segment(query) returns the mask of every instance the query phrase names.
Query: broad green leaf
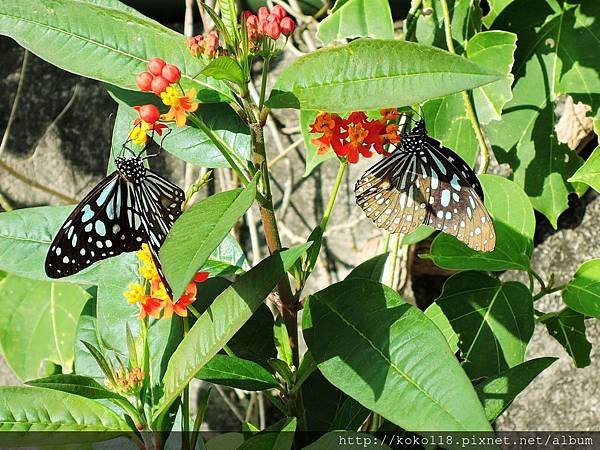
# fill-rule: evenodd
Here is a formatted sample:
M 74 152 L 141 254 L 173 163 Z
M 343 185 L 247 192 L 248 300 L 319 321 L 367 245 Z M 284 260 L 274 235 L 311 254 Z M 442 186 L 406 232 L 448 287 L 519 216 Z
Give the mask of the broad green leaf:
M 437 302 L 433 302 L 425 311 L 425 315 L 435 324 L 445 337 L 451 352 L 456 353 L 460 347 L 458 347 L 459 337 L 452 327 L 450 322 Z
M 357 266 L 347 275 L 345 279 L 348 280 L 355 278 L 369 279 L 373 281 L 380 282 L 385 269 L 385 266 L 388 259 L 389 253 L 387 252 L 373 257 L 365 261 Z
M 73 374 L 61 374 L 43 378 L 28 381 L 26 384 L 31 386 L 51 389 L 59 391 L 66 392 L 91 399 L 108 399 L 110 398 L 123 399 L 121 395 L 112 392 L 92 378 Z
M 76 331 L 79 315 L 90 296 L 85 290 L 78 286 L 65 283 L 36 281 L 9 274 L 0 283 L 0 308 L 7 313 L 0 315 L 0 342 L 4 358 L 19 378 L 25 380 L 47 375 L 45 365 L 50 362 L 61 366 L 64 373 L 72 372 Z
M 244 213 L 253 203 L 256 193 L 256 186 L 257 178 L 245 189 L 237 189 L 216 194 L 194 205 L 182 214 L 174 224 L 160 250 L 160 255 L 163 269 L 171 285 L 173 292 L 173 298 L 179 298 L 184 291 L 185 287 L 203 265 Z
M 413 431 L 447 431 L 470 430 L 490 431 L 490 426 L 469 380 L 450 351 L 443 335 L 423 313 L 403 301 L 395 291 L 381 284 L 362 279 L 354 279 L 335 284 L 309 297 L 304 309 L 303 326 L 305 339 L 319 369 L 331 383 L 366 407 L 401 427 Z M 439 388 L 451 385 L 452 389 Z
M 441 50 L 410 42 L 370 39 L 360 39 L 343 46 L 321 49 L 299 58 L 284 70 L 274 86 L 268 103 L 271 108 L 299 108 L 307 110 L 324 110 L 334 112 L 375 109 L 408 105 L 470 89 L 501 79 L 503 75 L 496 70 L 482 67 L 464 58 Z
M 389 450 L 390 448 L 382 439 L 374 440 L 376 439 L 372 434 L 362 433 L 354 431 L 333 431 L 325 434 L 317 440 L 303 449 L 304 450 L 329 450 L 333 448 L 337 448 L 343 446 L 354 446 L 359 445 L 367 448 L 371 445 L 375 445 L 383 450 Z
M 472 379 L 496 375 L 523 362 L 527 345 L 533 333 L 534 325 L 533 302 L 531 293 L 527 287 L 517 282 L 503 282 L 479 272 L 462 272 L 451 277 L 446 281 L 441 296 L 435 301 L 450 323 L 454 331 L 458 336 L 458 344 L 463 360 L 463 368 Z
M 319 111 L 307 110 L 300 110 L 300 126 L 306 150 L 305 163 L 305 170 L 303 177 L 308 177 L 316 167 L 325 161 L 336 158 L 336 154 L 332 149 L 322 154 L 317 153 L 318 147 L 313 144 L 311 140 L 320 137 L 316 134 L 314 135 L 310 133 L 310 126 L 314 121 Z
M 308 428 L 312 431 L 325 431 L 358 429 L 370 413 L 368 409 L 330 383 L 318 370 L 314 370 L 306 379 L 303 385 L 302 396 Z
M 199 166 L 212 168 L 229 166 L 222 154 L 206 134 L 191 124 L 181 128 L 172 126 L 170 134 L 163 141 L 163 136 L 154 135 L 155 141 L 163 146 L 166 151 L 186 161 Z M 214 131 L 244 160 L 251 159 L 251 147 L 250 130 L 228 104 L 223 103 L 201 105 L 196 114 L 200 115 L 209 128 Z M 137 112 L 131 107 L 146 104 L 153 104 L 158 107 L 161 112 L 166 113 L 168 108 L 161 102 L 160 98 L 153 94 L 128 90 L 111 85 L 105 85 L 107 90 L 111 96 L 120 106 L 117 115 L 117 121 L 129 123 L 129 127 L 121 127 L 120 134 L 113 133 L 113 152 L 118 153 L 128 136 L 133 121 L 137 116 Z
M 565 308 L 559 312 L 553 313 L 549 313 L 541 317 L 540 321 L 545 324 L 550 334 L 561 344 L 572 359 L 576 367 L 580 368 L 587 367 L 591 363 L 590 358 L 590 354 L 592 346 L 586 337 L 585 319 L 583 315 L 569 308 Z
M 277 316 L 274 325 L 273 329 L 274 335 L 274 341 L 277 351 L 277 357 L 282 360 L 286 362 L 288 366 L 293 366 L 293 355 L 288 334 L 287 329 L 281 318 L 281 316 Z
M 93 400 L 65 392 L 61 392 L 44 388 L 0 386 L 0 431 L 95 431 L 110 432 L 131 431 L 126 422 L 109 408 Z
M 316 369 L 316 364 L 309 350 L 307 350 L 302 357 L 301 361 L 296 373 L 296 377 L 294 385 L 290 392 L 296 392 Z
M 564 303 L 572 309 L 582 314 L 600 319 L 600 259 L 593 259 L 583 263 L 563 290 L 562 295 Z
M 478 120 L 482 124 L 486 124 L 494 120 L 500 120 L 503 107 L 512 97 L 511 86 L 514 78 L 510 71 L 514 62 L 513 54 L 516 48 L 517 36 L 513 33 L 498 31 L 476 33 L 467 43 L 466 54 L 470 60 L 486 67 L 501 69 L 507 76 L 502 80 L 473 89 L 473 97 Z
M 104 378 L 103 372 L 89 351 L 83 343 L 83 341 L 87 342 L 93 345 L 97 348 L 101 348 L 98 339 L 96 316 L 96 298 L 90 298 L 80 314 L 76 332 L 75 341 L 74 364 L 74 372 L 79 375 L 91 377 L 101 382 Z
M 467 118 L 462 95 L 458 94 L 453 94 L 440 99 L 436 99 L 426 102 L 423 107 L 423 111 L 427 125 L 428 133 L 430 136 L 440 141 L 442 145 L 451 149 L 464 159 L 467 164 L 474 168 L 477 159 L 478 149 L 478 142 L 470 120 Z
M 233 38 L 237 38 L 238 32 L 237 11 L 236 0 L 218 0 L 220 8 L 220 15 L 222 19 L 224 26 L 227 31 L 228 35 Z
M 242 445 L 244 441 L 244 437 L 242 433 L 229 432 L 229 433 L 220 434 L 207 441 L 205 445 L 206 450 L 238 449 L 240 445 Z
M 279 386 L 274 376 L 263 367 L 255 362 L 231 356 L 216 354 L 209 362 L 204 365 L 196 375 L 196 378 L 213 383 L 250 391 L 259 391 L 273 388 Z
M 416 229 L 409 233 L 403 236 L 401 243 L 401 245 L 413 245 L 418 243 L 426 239 L 434 233 L 435 229 L 426 225 L 419 225 Z
M 529 199 L 515 183 L 502 177 L 491 175 L 483 175 L 479 177 L 485 193 L 485 204 L 492 217 L 496 233 L 496 248 L 491 252 L 478 252 L 471 249 L 454 237 L 441 232 L 433 241 L 429 257 L 440 267 L 453 270 L 473 270 L 496 271 L 513 269 L 522 270 L 528 270 L 533 247 L 533 237 L 535 229 L 535 218 Z
M 274 323 L 273 316 L 269 307 L 265 304 L 261 304 L 252 316 L 232 338 L 228 343 L 229 348 L 233 351 L 235 355 L 241 358 L 259 363 L 264 367 L 268 367 L 267 360 L 277 357 L 277 352 L 274 342 Z
M 518 394 L 522 392 L 539 374 L 555 362 L 557 358 L 547 357 L 529 360 L 505 371 L 495 377 L 487 379 L 474 387 L 484 407 L 488 420 L 492 422 L 511 404 Z
M 112 8 L 75 0 L 38 0 L 33 8 L 28 0 L 15 0 L 0 6 L 0 33 L 13 38 L 21 45 L 47 61 L 65 70 L 84 76 L 131 89 L 136 89 L 135 78 L 137 73 L 147 70 L 146 62 L 152 57 L 159 56 L 182 70 L 182 86 L 187 89 L 192 87 L 199 90 L 204 101 L 217 101 L 230 96 L 228 89 L 221 83 L 199 75 L 204 66 L 200 60 L 192 56 L 187 48 L 184 36 L 163 26 L 157 22 L 126 10 Z
M 291 450 L 297 423 L 295 416 L 290 418 L 284 418 L 248 439 L 244 443 L 238 447 L 238 450 Z
M 490 29 L 495 19 L 508 5 L 515 0 L 488 0 L 488 5 L 489 3 L 490 10 L 487 15 L 483 19 L 483 23 Z
M 295 262 L 307 249 L 309 245 L 302 245 L 275 254 L 262 261 L 255 267 L 243 275 L 215 299 L 208 309 L 197 321 L 172 355 L 163 380 L 164 394 L 153 417 L 159 418 L 177 398 L 186 385 L 198 372 L 244 324 Z
M 244 75 L 242 69 L 237 61 L 227 56 L 224 56 L 213 59 L 202 71 L 205 76 L 219 80 L 225 80 L 240 85 L 244 84 Z
M 320 23 L 317 34 L 317 38 L 324 44 L 328 44 L 334 41 L 338 41 L 345 38 L 366 37 L 386 39 L 393 39 L 394 35 L 394 27 L 389 4 L 387 0 L 349 0 L 340 7 L 337 7 L 331 14 Z
M 559 216 L 568 206 L 567 195 L 580 189 L 567 181 L 576 171 L 582 163 L 581 158 L 565 144 L 560 144 L 557 140 L 555 130 L 555 101 L 559 95 L 568 94 L 596 109 L 600 104 L 596 93 L 600 91 L 600 77 L 596 68 L 597 58 L 589 49 L 595 47 L 600 39 L 600 23 L 595 19 L 600 13 L 600 3 L 588 0 L 580 4 L 550 3 L 543 0 L 513 1 L 493 23 L 496 28 L 517 33 L 519 45 L 515 54 L 513 98 L 507 105 L 501 121 L 490 123 L 486 132 L 492 143 L 497 160 L 502 163 L 508 163 L 513 171 L 513 179 L 525 190 L 535 208 L 546 216 L 555 228 Z
M 202 267 L 202 271 L 209 272 L 213 276 L 221 275 L 222 276 L 238 273 L 249 269 L 250 267 L 241 247 L 239 243 L 231 234 L 227 234 L 225 238 L 213 252 Z
M 600 147 L 596 147 L 592 153 L 581 167 L 570 177 L 568 181 L 573 183 L 578 182 L 588 185 L 597 191 L 600 191 Z

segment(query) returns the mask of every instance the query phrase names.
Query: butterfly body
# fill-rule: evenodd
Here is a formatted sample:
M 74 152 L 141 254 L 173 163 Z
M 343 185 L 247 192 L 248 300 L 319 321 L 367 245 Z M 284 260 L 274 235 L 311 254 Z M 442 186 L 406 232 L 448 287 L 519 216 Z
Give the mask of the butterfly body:
M 419 120 L 410 132 L 403 135 L 401 142 L 391 156 L 380 161 L 368 170 L 358 181 L 355 188 L 357 203 L 377 226 L 393 233 L 409 233 L 420 225 L 424 224 L 453 235 L 473 249 L 481 251 L 492 251 L 495 245 L 495 233 L 492 221 L 483 203 L 484 194 L 478 179 L 470 167 L 454 151 L 441 146 L 440 142 L 428 136 L 424 120 Z
M 181 212 L 181 206 L 184 199 L 184 193 L 181 189 L 145 167 L 141 157 L 115 157 L 116 170 L 104 179 L 78 204 L 60 229 L 50 246 L 45 263 L 46 274 L 51 278 L 59 278 L 71 275 L 88 267 L 97 261 L 141 248 L 142 243 L 148 243 L 166 288 L 170 290 L 163 275 L 158 258 L 158 251 L 169 230 Z

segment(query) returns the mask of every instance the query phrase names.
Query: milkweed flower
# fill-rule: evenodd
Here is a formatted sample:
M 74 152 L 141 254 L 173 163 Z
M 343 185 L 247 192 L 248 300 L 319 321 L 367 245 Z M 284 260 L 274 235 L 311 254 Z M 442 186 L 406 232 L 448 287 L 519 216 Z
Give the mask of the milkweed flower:
M 396 108 L 381 109 L 380 118 L 371 120 L 363 111 L 352 112 L 345 119 L 336 114 L 324 112 L 319 113 L 310 127 L 310 133 L 321 133 L 320 137 L 311 139 L 312 144 L 316 146 L 318 154 L 324 154 L 332 148 L 338 157 L 345 158 L 348 162 L 353 164 L 359 161 L 360 156 L 371 157 L 374 151 L 383 155 L 388 156 L 385 146 L 389 144 L 394 144 L 400 142 L 399 128 L 396 122 L 400 115 Z
M 175 120 L 178 127 L 183 127 L 186 122 L 188 114 L 194 112 L 198 109 L 199 103 L 195 100 L 197 92 L 196 89 L 190 89 L 182 96 L 176 87 L 170 86 L 161 94 L 161 99 L 165 105 L 170 106 L 169 112 L 162 116 L 162 120 L 167 121 Z
M 140 310 L 138 318 L 142 320 L 149 316 L 157 319 L 161 317 L 170 318 L 174 313 L 182 317 L 186 317 L 188 313 L 188 306 L 192 304 L 196 299 L 197 291 L 197 283 L 205 281 L 209 276 L 209 272 L 198 272 L 187 286 L 182 296 L 174 303 L 165 288 L 156 266 L 150 249 L 145 242 L 136 254 L 140 262 L 139 273 L 144 280 L 143 284 L 137 283 L 131 283 L 128 290 L 123 294 L 130 304 L 139 304 Z

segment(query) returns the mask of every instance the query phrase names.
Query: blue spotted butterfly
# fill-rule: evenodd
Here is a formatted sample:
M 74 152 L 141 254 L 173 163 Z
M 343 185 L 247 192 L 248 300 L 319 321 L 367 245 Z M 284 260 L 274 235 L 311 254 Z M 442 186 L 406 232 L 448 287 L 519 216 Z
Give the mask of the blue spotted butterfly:
M 484 195 L 480 184 L 474 172 L 463 159 L 450 149 L 442 146 L 440 142 L 428 136 L 425 123 L 421 118 L 409 132 L 404 134 L 396 149 L 391 155 L 372 166 L 356 183 L 355 191 L 357 203 L 376 226 L 392 233 L 409 233 L 420 225 L 425 224 L 456 237 L 474 250 L 490 252 L 495 248 L 496 237 L 493 222 L 483 203 Z
M 158 251 L 171 227 L 180 214 L 185 195 L 179 187 L 144 167 L 144 158 L 135 155 L 131 157 L 119 156 L 115 158 L 116 170 L 100 182 L 79 204 L 68 217 L 51 244 L 45 260 L 45 272 L 51 278 L 60 278 L 74 274 L 88 267 L 97 261 L 141 248 L 142 243 L 148 244 L 159 273 L 167 290 L 171 294 L 170 288 L 163 273 L 158 257 Z

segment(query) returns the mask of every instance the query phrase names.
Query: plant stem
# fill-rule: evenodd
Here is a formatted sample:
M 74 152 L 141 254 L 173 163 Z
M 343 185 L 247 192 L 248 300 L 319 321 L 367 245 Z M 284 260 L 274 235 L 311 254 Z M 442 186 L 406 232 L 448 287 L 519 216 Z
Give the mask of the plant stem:
M 258 124 L 250 124 L 253 147 L 255 165 L 262 170 L 264 190 L 264 201 L 260 205 L 260 211 L 263 224 L 263 228 L 268 248 L 271 254 L 281 249 L 282 247 L 273 205 L 270 188 L 268 166 L 265 147 L 263 128 Z M 280 313 L 287 330 L 292 351 L 294 364 L 297 368 L 299 364 L 299 350 L 298 345 L 299 339 L 297 325 L 297 321 L 298 299 L 293 295 L 289 280 L 286 274 L 278 285 L 278 291 L 281 301 Z
M 182 396 L 182 450 L 190 450 L 190 442 L 189 423 L 190 419 L 189 398 L 189 383 L 184 389 Z M 183 324 L 184 338 L 188 334 L 189 330 L 189 317 L 183 317 Z
M 264 105 L 264 100 L 265 100 L 267 84 L 269 68 L 270 64 L 270 58 L 268 57 L 264 59 L 262 71 L 261 82 L 260 98 L 258 106 L 259 111 L 261 111 Z
M 467 116 L 470 121 L 476 135 L 479 144 L 480 156 L 480 165 L 478 170 L 478 174 L 482 174 L 486 173 L 489 165 L 490 156 L 490 152 L 475 112 L 471 98 L 467 91 L 462 91 L 462 95 L 465 109 Z M 444 18 L 444 25 L 447 48 L 451 53 L 456 54 L 452 37 L 451 20 L 447 0 L 440 0 L 441 5 Z
M 347 167 L 347 161 L 343 160 L 345 161 L 340 161 L 340 164 L 331 194 L 330 195 L 327 206 L 324 213 L 320 223 L 321 232 L 324 233 L 329 219 L 333 209 L 337 195 Z

